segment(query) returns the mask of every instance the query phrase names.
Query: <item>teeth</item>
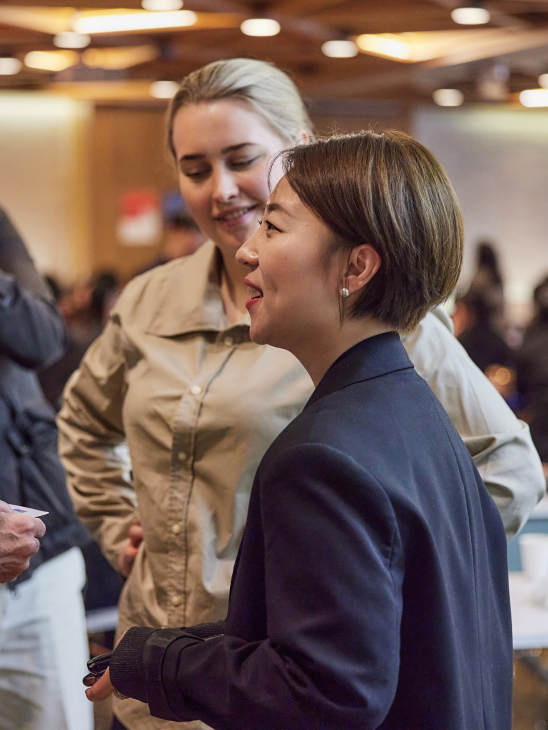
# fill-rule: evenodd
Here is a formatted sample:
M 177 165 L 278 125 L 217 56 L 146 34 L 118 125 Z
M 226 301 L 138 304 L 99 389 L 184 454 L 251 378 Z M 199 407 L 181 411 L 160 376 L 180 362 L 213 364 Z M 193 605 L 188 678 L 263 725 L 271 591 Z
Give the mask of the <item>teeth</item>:
M 225 221 L 234 219 L 239 217 L 248 212 L 252 208 L 242 208 L 229 213 L 218 216 L 218 218 Z
M 262 297 L 262 293 L 260 290 L 256 289 L 253 287 L 248 285 L 247 287 L 248 291 L 252 296 L 252 298 L 258 298 Z

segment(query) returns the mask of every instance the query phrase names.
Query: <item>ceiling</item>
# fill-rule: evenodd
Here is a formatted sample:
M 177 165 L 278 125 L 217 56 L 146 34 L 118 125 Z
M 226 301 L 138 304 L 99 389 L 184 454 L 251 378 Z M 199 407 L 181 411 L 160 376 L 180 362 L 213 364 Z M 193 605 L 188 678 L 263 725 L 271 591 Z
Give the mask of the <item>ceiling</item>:
M 538 87 L 538 74 L 548 72 L 548 0 L 493 0 L 484 4 L 492 16 L 488 25 L 459 27 L 451 18 L 451 10 L 463 3 L 454 0 L 202 0 L 185 0 L 184 9 L 196 12 L 195 23 L 184 28 L 91 34 L 91 45 L 69 57 L 69 67 L 57 72 L 23 66 L 16 75 L 0 75 L 0 89 L 43 89 L 82 97 L 102 99 L 150 99 L 149 84 L 156 80 L 177 80 L 193 69 L 217 59 L 242 56 L 269 60 L 290 72 L 303 93 L 314 100 L 345 99 L 415 101 L 430 100 L 435 89 L 448 86 L 462 91 L 466 101 L 514 102 L 521 90 Z M 93 17 L 90 11 L 111 8 L 141 9 L 140 0 L 79 0 L 71 5 L 45 0 L 12 0 L 0 3 L 0 55 L 15 57 L 23 61 L 31 51 L 54 51 L 53 37 L 57 31 L 70 30 L 75 18 Z M 351 58 L 328 58 L 322 51 L 322 44 L 327 40 L 353 39 L 365 33 L 373 45 Z M 239 29 L 244 19 L 270 16 L 281 24 L 281 33 L 270 37 L 249 37 Z M 376 44 L 379 38 L 410 50 L 407 58 L 396 58 L 379 55 Z

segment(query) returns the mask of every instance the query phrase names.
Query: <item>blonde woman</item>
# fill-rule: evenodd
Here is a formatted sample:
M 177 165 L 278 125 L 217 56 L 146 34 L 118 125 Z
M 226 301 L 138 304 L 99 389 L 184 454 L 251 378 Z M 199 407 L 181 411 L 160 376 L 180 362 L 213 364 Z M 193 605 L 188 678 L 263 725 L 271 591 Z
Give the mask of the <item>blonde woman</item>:
M 132 625 L 176 627 L 221 619 L 226 615 L 231 574 L 246 519 L 251 482 L 262 455 L 281 430 L 301 412 L 314 387 L 304 367 L 289 352 L 250 341 L 244 268 L 235 261 L 236 250 L 255 232 L 269 194 L 267 175 L 271 159 L 280 151 L 310 137 L 311 124 L 296 87 L 286 75 L 270 64 L 243 58 L 212 63 L 185 78 L 171 105 L 168 120 L 168 141 L 176 163 L 181 192 L 196 222 L 209 239 L 195 254 L 142 275 L 126 286 L 103 334 L 90 349 L 67 388 L 59 419 L 61 452 L 78 513 L 96 537 L 112 564 L 128 577 L 119 605 L 119 634 Z M 454 339 L 444 314 L 436 309 L 406 339 L 405 346 L 419 373 L 429 382 L 469 449 L 502 514 L 508 536 L 516 533 L 544 490 L 542 470 L 525 424 L 518 421 Z M 133 700 L 116 701 L 115 716 L 129 730 L 167 730 L 171 724 L 151 717 L 146 706 Z M 133 479 L 118 446 L 128 441 Z M 139 544 L 140 528 L 133 524 L 139 514 L 144 540 Z M 204 726 L 198 722 L 188 724 L 194 730 Z

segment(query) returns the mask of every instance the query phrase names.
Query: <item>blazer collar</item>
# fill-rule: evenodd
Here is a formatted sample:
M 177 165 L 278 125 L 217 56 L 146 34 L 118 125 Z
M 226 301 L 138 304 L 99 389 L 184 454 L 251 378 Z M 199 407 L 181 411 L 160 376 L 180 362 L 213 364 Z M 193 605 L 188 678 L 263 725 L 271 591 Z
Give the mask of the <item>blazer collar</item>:
M 321 399 L 345 387 L 354 383 L 379 377 L 394 372 L 414 367 L 405 350 L 396 332 L 388 332 L 363 340 L 342 354 L 329 369 L 320 382 L 307 403 L 307 407 Z

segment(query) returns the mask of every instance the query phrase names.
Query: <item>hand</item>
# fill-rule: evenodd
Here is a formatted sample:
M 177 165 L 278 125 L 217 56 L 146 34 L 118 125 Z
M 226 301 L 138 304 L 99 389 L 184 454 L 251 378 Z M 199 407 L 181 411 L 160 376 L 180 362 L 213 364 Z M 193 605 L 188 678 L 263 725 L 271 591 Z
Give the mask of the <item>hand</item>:
M 135 559 L 138 553 L 139 547 L 143 539 L 143 532 L 139 515 L 137 516 L 134 523 L 130 527 L 128 533 L 129 541 L 125 546 L 122 553 L 119 558 L 118 567 L 119 572 L 126 578 L 130 575 Z
M 92 702 L 99 702 L 105 700 L 113 693 L 115 689 L 110 680 L 110 671 L 108 667 L 104 674 L 99 678 L 95 682 L 91 687 L 86 690 L 86 697 Z
M 92 686 L 86 690 L 86 697 L 92 702 L 97 702 L 102 701 L 110 696 L 110 694 L 114 693 L 115 689 L 110 680 L 110 670 L 108 667 L 104 674 L 94 682 Z M 121 642 L 127 632 L 127 629 L 118 641 L 117 646 Z
M 0 584 L 12 580 L 29 567 L 29 561 L 32 555 L 36 553 L 40 546 L 38 539 L 45 534 L 46 528 L 43 522 L 39 519 L 22 514 L 14 513 L 6 503 L 0 501 Z

